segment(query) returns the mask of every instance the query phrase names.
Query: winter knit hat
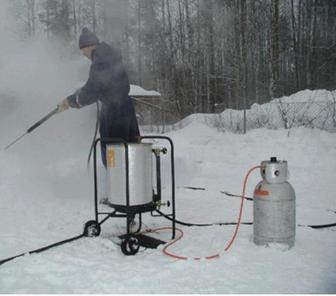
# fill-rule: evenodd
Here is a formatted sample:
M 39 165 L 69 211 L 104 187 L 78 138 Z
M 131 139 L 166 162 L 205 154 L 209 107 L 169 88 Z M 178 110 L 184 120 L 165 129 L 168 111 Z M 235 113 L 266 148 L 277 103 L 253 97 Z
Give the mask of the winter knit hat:
M 79 38 L 79 48 L 81 49 L 89 46 L 96 45 L 99 43 L 99 40 L 95 34 L 88 29 L 89 28 L 84 27 Z

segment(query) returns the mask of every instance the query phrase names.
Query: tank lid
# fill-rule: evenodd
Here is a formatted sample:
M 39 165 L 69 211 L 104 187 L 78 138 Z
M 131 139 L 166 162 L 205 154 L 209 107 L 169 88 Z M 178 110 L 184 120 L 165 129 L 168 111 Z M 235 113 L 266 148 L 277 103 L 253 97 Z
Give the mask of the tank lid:
M 154 144 L 152 143 L 142 143 L 144 142 L 138 143 L 129 142 L 128 141 L 127 146 L 151 146 Z M 122 143 L 108 143 L 105 145 L 110 146 L 123 146 L 126 144 Z

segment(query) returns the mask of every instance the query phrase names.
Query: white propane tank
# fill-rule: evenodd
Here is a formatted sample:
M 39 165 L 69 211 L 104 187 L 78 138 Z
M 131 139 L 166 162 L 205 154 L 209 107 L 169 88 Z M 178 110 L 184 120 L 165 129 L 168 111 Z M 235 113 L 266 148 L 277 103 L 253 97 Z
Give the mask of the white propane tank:
M 296 215 L 295 192 L 292 186 L 287 181 L 288 172 L 287 161 L 280 161 L 275 158 L 277 157 L 271 157 L 270 161 L 261 161 L 261 175 L 263 179 L 256 187 L 254 193 L 254 209 L 253 213 L 254 217 L 254 243 L 258 245 L 266 245 L 270 243 L 278 243 L 288 245 L 288 249 L 294 245 L 296 228 Z

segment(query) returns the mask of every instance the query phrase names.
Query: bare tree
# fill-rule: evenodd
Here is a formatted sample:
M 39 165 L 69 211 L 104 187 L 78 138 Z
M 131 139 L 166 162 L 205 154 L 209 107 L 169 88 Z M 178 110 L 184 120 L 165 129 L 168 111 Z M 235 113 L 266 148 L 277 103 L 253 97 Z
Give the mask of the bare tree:
M 273 98 L 278 95 L 279 65 L 279 0 L 272 0 L 271 5 L 271 29 L 270 52 L 270 79 L 269 90 L 271 98 Z
M 35 0 L 26 0 L 27 6 L 27 16 L 28 30 L 28 34 L 29 36 L 33 36 L 35 33 L 35 17 L 36 19 L 35 10 Z

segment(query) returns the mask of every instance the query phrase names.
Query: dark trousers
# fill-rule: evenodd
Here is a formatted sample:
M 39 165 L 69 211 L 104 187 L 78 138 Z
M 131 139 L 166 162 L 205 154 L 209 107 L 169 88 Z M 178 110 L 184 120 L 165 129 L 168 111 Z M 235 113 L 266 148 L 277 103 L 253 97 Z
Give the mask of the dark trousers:
M 131 98 L 127 97 L 118 105 L 108 104 L 103 104 L 100 116 L 100 138 L 120 138 L 126 141 L 126 142 L 135 143 L 139 141 L 138 138 L 140 134 L 137 120 L 133 103 Z M 102 162 L 106 168 L 106 144 L 101 142 L 101 150 Z

